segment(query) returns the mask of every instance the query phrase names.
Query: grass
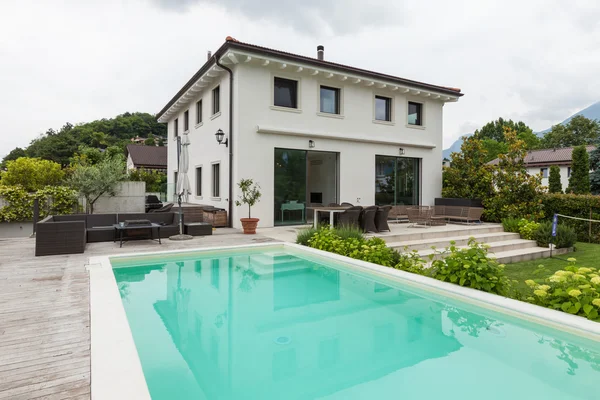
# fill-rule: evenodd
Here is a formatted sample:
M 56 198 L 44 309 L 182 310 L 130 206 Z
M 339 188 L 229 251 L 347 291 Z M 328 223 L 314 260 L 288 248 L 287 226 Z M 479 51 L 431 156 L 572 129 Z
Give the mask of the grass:
M 519 282 L 515 286 L 518 291 L 522 293 L 528 289 L 524 281 L 530 279 L 540 283 L 547 277 L 551 275 L 556 271 L 563 269 L 567 264 L 566 259 L 572 257 L 577 259 L 577 265 L 581 267 L 597 267 L 600 259 L 600 244 L 594 244 L 579 242 L 576 245 L 576 251 L 558 256 L 559 258 L 554 258 L 541 259 L 510 264 L 506 264 L 505 268 L 505 272 L 508 277 Z M 536 274 L 535 271 L 540 265 L 544 265 L 544 272 Z

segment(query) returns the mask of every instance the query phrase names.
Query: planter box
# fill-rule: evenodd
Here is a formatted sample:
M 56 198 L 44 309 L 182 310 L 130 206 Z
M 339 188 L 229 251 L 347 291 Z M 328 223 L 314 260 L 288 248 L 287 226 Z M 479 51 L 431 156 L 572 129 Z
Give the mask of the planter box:
M 203 209 L 202 214 L 203 212 L 203 222 L 210 223 L 214 227 L 227 227 L 227 211 L 222 209 Z
M 481 208 L 483 207 L 481 199 L 452 198 L 435 198 L 435 206 L 445 206 L 468 207 L 474 207 Z

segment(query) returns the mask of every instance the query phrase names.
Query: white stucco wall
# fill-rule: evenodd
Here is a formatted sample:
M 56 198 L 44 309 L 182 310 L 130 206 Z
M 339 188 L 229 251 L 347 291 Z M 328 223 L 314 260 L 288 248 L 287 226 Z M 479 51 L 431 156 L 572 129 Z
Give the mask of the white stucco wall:
M 133 162 L 132 158 L 130 154 L 128 154 L 126 164 L 127 162 L 127 170 L 129 171 L 136 168 Z
M 562 165 L 559 166 L 560 170 L 561 181 L 563 193 L 568 186 L 569 182 L 569 166 Z M 545 167 L 531 167 L 527 169 L 528 174 L 533 175 L 541 173 L 541 168 L 547 168 Z M 542 179 L 542 185 L 548 188 L 549 182 L 549 178 L 543 178 Z M 548 177 L 550 173 L 550 167 L 546 167 L 548 168 Z
M 404 157 L 421 159 L 420 181 L 421 205 L 432 205 L 435 197 L 441 197 L 442 175 L 441 167 L 443 102 L 418 96 L 407 96 L 396 91 L 312 76 L 307 71 L 300 73 L 282 71 L 278 66 L 264 67 L 259 64 L 246 63 L 229 66 L 234 70 L 234 160 L 233 164 L 234 202 L 238 195 L 234 185 L 242 178 L 252 178 L 260 184 L 263 197 L 253 209 L 253 216 L 261 219 L 260 226 L 266 227 L 274 225 L 274 148 L 309 150 L 308 139 L 314 140 L 316 145 L 313 151 L 339 152 L 339 200 L 367 206 L 375 203 L 375 155 L 398 156 L 400 146 L 405 150 Z M 190 120 L 190 171 L 189 176 L 192 192 L 189 203 L 208 204 L 228 210 L 228 148 L 215 142 L 215 132 L 221 128 L 231 141 L 231 134 L 228 130 L 229 78 L 228 73 L 223 73 L 194 98 L 189 100 Z M 298 110 L 291 111 L 273 107 L 273 78 L 276 76 L 298 80 Z M 341 88 L 341 117 L 319 114 L 319 84 Z M 179 114 L 170 118 L 168 124 L 168 139 L 174 145 L 168 146 L 168 182 L 169 200 L 173 199 L 175 184 L 174 173 L 177 169 L 176 150 L 172 121 L 179 117 L 179 133 L 183 134 L 183 108 Z M 374 97 L 377 94 L 393 98 L 393 123 L 374 122 Z M 423 104 L 424 127 L 407 126 L 407 108 L 409 99 Z M 213 198 L 210 193 L 212 187 L 211 166 L 213 162 L 220 162 L 221 194 L 219 198 Z M 212 89 L 220 83 L 221 114 L 211 120 Z M 195 126 L 196 117 L 195 104 L 199 98 L 203 98 L 203 124 Z M 232 218 L 234 227 L 240 227 L 239 218 L 247 216 L 247 209 L 234 207 Z M 196 196 L 196 167 L 202 166 L 202 196 Z M 276 133 L 257 133 L 257 126 L 271 130 Z

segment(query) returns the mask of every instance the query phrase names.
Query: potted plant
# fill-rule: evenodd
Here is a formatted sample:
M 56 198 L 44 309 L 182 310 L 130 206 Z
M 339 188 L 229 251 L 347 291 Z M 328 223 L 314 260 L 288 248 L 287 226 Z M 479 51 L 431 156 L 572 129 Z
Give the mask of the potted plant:
M 251 207 L 255 205 L 259 200 L 261 196 L 260 190 L 260 186 L 251 179 L 243 179 L 237 184 L 242 193 L 239 198 L 235 203 L 238 207 L 244 204 L 248 204 L 248 218 L 240 218 L 243 228 L 244 234 L 255 234 L 257 225 L 260 219 L 256 218 L 251 218 Z

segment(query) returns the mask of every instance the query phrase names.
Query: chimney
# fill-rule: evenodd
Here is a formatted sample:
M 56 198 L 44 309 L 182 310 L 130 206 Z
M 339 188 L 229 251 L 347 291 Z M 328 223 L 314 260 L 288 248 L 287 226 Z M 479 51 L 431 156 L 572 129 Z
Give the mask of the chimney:
M 207 61 L 211 59 L 212 55 L 212 52 L 209 50 L 207 53 Z
M 318 59 L 320 60 L 324 60 L 324 46 L 322 45 L 318 45 L 317 47 Z

